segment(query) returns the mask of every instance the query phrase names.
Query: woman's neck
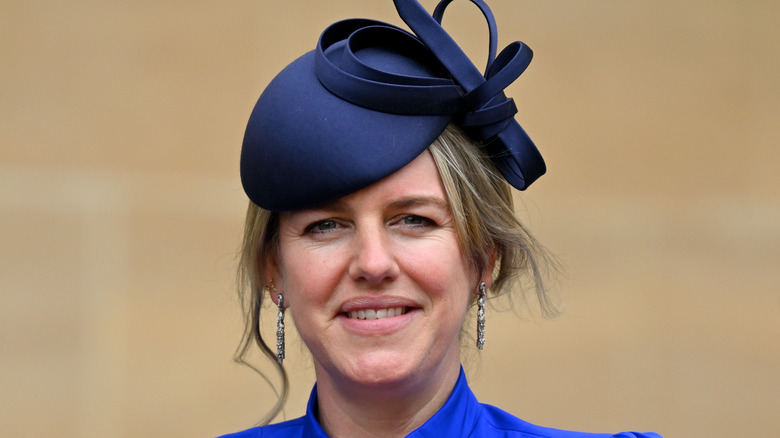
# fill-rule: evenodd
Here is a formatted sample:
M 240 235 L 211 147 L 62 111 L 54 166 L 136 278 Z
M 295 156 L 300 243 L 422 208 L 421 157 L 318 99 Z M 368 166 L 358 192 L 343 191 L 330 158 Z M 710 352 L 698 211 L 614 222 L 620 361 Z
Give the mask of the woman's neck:
M 418 376 L 412 376 L 405 381 L 382 385 L 368 386 L 357 384 L 351 382 L 335 381 L 325 372 L 317 372 L 318 419 L 324 430 L 333 438 L 361 436 L 376 438 L 405 436 L 422 425 L 443 406 L 453 389 L 460 373 L 460 363 L 454 365 L 450 365 L 434 374 L 433 378 Z

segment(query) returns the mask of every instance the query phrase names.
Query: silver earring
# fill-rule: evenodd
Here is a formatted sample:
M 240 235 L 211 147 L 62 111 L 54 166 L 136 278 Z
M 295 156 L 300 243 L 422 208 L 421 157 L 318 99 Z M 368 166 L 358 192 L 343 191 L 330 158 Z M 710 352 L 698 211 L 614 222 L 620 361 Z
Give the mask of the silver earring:
M 477 337 L 476 344 L 478 349 L 482 351 L 485 341 L 484 335 L 485 333 L 485 299 L 487 291 L 486 288 L 486 284 L 484 281 L 479 283 L 479 290 L 477 320 Z
M 282 294 L 278 294 L 277 297 L 278 308 L 277 321 L 277 337 L 276 352 L 277 362 L 281 365 L 285 356 L 285 343 L 284 320 L 284 309 L 283 305 L 284 299 Z

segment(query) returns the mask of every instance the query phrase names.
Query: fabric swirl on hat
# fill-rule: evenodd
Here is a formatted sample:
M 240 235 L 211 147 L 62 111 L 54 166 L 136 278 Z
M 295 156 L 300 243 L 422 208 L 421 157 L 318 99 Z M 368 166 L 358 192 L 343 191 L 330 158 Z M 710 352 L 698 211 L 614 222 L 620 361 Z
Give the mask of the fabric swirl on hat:
M 321 34 L 316 49 L 295 61 L 278 75 L 261 95 L 249 120 L 242 150 L 241 175 L 245 190 L 252 201 L 264 208 L 280 211 L 310 207 L 342 197 L 380 180 L 412 161 L 451 123 L 461 126 L 468 135 L 480 143 L 512 187 L 523 190 L 545 172 L 545 164 L 536 147 L 514 117 L 518 109 L 512 99 L 505 96 L 504 89 L 522 74 L 531 61 L 533 51 L 521 42 L 513 42 L 496 56 L 497 35 L 494 17 L 483 0 L 471 0 L 482 12 L 489 26 L 489 53 L 485 74 L 480 72 L 441 26 L 442 17 L 451 0 L 442 0 L 431 15 L 415 0 L 394 0 L 398 13 L 413 33 L 383 22 L 364 19 L 349 19 L 332 24 Z

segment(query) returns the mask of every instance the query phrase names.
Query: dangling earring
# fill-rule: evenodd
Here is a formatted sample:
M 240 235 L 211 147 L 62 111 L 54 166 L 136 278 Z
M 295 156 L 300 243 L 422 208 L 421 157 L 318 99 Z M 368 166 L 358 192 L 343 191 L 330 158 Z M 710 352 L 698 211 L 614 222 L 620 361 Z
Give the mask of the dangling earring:
M 485 341 L 484 335 L 485 333 L 485 299 L 487 290 L 486 289 L 486 284 L 484 281 L 479 283 L 478 311 L 477 314 L 477 337 L 476 344 L 478 349 L 482 351 Z
M 284 304 L 284 299 L 283 295 L 279 293 L 271 280 L 269 283 L 269 288 L 272 293 L 277 293 L 277 302 L 278 308 L 276 337 L 277 335 L 276 354 L 277 362 L 281 365 L 285 356 L 285 349 Z
M 284 299 L 282 294 L 278 294 L 277 297 L 278 306 L 277 323 L 277 346 L 276 350 L 277 362 L 281 365 L 285 356 L 285 340 L 284 313 L 284 309 L 283 305 Z

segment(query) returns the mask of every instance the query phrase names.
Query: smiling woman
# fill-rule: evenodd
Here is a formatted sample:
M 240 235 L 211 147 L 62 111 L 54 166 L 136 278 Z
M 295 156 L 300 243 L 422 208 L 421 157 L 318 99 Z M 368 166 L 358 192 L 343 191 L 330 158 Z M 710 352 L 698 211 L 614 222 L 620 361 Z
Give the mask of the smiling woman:
M 549 258 L 513 212 L 511 186 L 523 190 L 546 171 L 539 152 L 514 118 L 515 105 L 502 91 L 530 62 L 530 49 L 516 42 L 495 57 L 495 24 L 489 9 L 481 0 L 473 0 L 489 23 L 491 42 L 488 70 L 482 75 L 438 24 L 449 0 L 442 1 L 431 17 L 415 0 L 395 0 L 396 7 L 415 35 L 384 23 L 368 20 L 347 20 L 332 25 L 322 35 L 316 50 L 300 57 L 278 75 L 260 96 L 248 123 L 241 156 L 241 179 L 249 200 L 240 270 L 246 330 L 237 358 L 240 362 L 255 345 L 275 362 L 284 380 L 282 396 L 263 424 L 268 424 L 283 406 L 288 384 L 284 367 L 284 316 L 289 313 L 313 359 L 317 382 L 304 417 L 229 435 L 233 437 L 473 436 L 606 437 L 614 435 L 574 433 L 532 425 L 494 407 L 480 404 L 469 389 L 460 362 L 462 331 L 469 308 L 477 304 L 476 345 L 481 349 L 484 343 L 484 298 L 520 290 L 519 283 L 531 282 L 544 313 L 555 313 L 547 298 L 541 273 Z M 262 302 L 269 297 L 277 305 L 277 352 L 272 352 L 260 334 Z M 619 437 L 658 437 L 654 434 L 623 433 Z
M 277 259 L 271 260 L 265 274 L 285 291 L 290 311 L 303 340 L 314 358 L 319 394 L 339 399 L 320 404 L 320 414 L 323 420 L 334 415 L 331 408 L 347 404 L 364 405 L 366 397 L 375 398 L 389 389 L 396 397 L 379 397 L 395 406 L 394 411 L 411 405 L 397 402 L 416 395 L 418 389 L 428 386 L 437 400 L 434 405 L 442 405 L 459 373 L 458 333 L 469 304 L 469 293 L 480 280 L 490 280 L 490 270 L 480 274 L 472 269 L 459 249 L 455 229 L 444 189 L 430 153 L 425 153 L 382 181 L 321 207 L 280 214 L 280 251 Z M 398 316 L 388 317 L 388 309 L 402 308 Z M 364 318 L 348 318 L 350 312 L 363 312 Z M 375 391 L 364 391 L 365 386 L 377 386 Z M 400 415 L 415 415 L 421 413 L 415 410 Z M 325 229 L 319 227 L 323 224 L 333 224 Z

